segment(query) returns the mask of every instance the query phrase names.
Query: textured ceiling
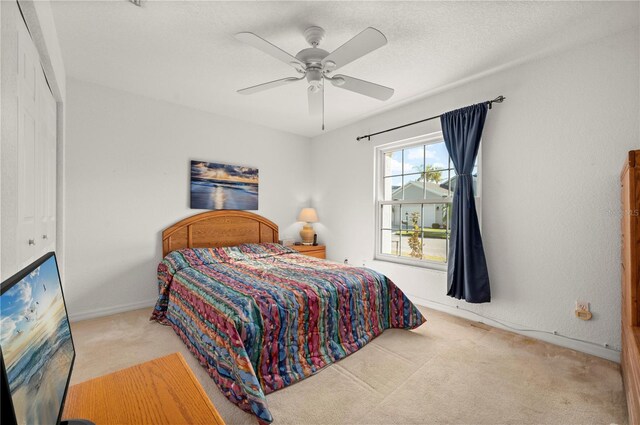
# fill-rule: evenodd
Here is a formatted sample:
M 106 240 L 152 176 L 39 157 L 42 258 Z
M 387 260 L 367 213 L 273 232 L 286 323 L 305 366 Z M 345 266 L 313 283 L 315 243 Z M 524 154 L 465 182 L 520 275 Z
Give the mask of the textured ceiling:
M 307 26 L 318 25 L 327 31 L 321 47 L 330 52 L 370 25 L 381 30 L 390 41 L 387 45 L 340 69 L 341 73 L 392 87 L 396 94 L 388 101 L 382 102 L 328 85 L 326 91 L 326 129 L 335 129 L 463 80 L 558 49 L 638 26 L 638 2 L 243 2 L 146 0 L 141 9 L 125 1 L 53 1 L 53 9 L 68 76 L 310 137 L 321 133 L 319 118 L 308 116 L 306 85 L 302 82 L 247 96 L 236 94 L 237 89 L 297 74 L 292 68 L 234 39 L 233 34 L 243 31 L 254 32 L 292 54 L 308 46 L 302 34 Z

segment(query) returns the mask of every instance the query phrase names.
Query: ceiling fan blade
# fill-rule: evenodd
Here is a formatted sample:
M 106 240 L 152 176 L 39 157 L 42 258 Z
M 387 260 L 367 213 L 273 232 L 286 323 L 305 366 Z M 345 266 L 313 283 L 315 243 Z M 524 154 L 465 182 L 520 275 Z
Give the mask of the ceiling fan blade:
M 323 86 L 318 87 L 317 91 L 312 91 L 313 87 L 310 86 L 307 91 L 308 91 L 308 96 L 309 112 L 311 116 L 320 115 L 323 110 L 324 94 L 324 90 Z
M 334 86 L 384 101 L 389 99 L 394 93 L 394 89 L 373 83 L 344 75 L 339 74 L 332 77 L 330 80 Z
M 251 94 L 255 93 L 287 84 L 294 82 L 299 81 L 304 78 L 304 76 L 300 78 L 290 77 L 281 79 L 245 88 L 237 90 L 238 93 L 248 95 L 246 94 Z
M 264 39 L 251 32 L 242 32 L 235 34 L 235 38 L 258 49 L 271 56 L 287 64 L 297 68 L 305 69 L 304 63 L 288 53 Z
M 328 61 L 335 63 L 334 71 L 335 70 L 383 46 L 387 43 L 386 37 L 378 30 L 372 27 L 368 27 L 360 33 L 331 53 L 323 59 L 322 63 L 326 65 Z

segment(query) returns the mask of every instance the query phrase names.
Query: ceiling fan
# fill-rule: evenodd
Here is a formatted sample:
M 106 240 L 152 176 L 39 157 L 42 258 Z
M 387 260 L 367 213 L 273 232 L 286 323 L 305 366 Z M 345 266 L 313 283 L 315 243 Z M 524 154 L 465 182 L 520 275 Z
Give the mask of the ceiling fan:
M 299 51 L 295 57 L 253 33 L 249 32 L 242 32 L 235 35 L 236 39 L 252 46 L 291 66 L 301 75 L 297 77 L 289 77 L 241 89 L 236 92 L 247 95 L 306 79 L 309 85 L 307 90 L 308 96 L 309 111 L 311 115 L 323 114 L 323 119 L 322 130 L 324 130 L 324 84 L 327 80 L 337 87 L 384 101 L 389 99 L 395 93 L 392 88 L 387 87 L 341 74 L 332 74 L 338 69 L 383 46 L 387 43 L 386 37 L 378 30 L 371 27 L 367 28 L 334 51 L 330 53 L 318 47 L 325 35 L 325 30 L 315 25 L 306 29 L 304 33 L 305 39 L 312 46 Z

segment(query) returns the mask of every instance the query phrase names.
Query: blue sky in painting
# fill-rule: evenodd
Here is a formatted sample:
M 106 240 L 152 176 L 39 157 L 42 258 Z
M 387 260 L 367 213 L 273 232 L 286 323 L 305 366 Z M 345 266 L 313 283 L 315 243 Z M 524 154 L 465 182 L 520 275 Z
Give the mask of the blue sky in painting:
M 38 317 L 54 300 L 60 293 L 55 259 L 51 257 L 31 273 L 4 293 L 0 298 L 0 308 L 2 312 L 2 318 L 0 324 L 0 342 L 4 350 L 17 341 L 22 335 L 26 335 L 36 326 Z

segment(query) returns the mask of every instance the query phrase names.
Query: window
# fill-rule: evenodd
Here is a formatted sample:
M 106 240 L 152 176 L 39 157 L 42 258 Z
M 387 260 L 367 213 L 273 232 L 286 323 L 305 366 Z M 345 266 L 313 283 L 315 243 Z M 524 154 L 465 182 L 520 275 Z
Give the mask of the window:
M 458 178 L 452 164 L 442 137 L 442 132 L 394 143 L 377 148 L 376 223 L 376 259 L 441 269 L 446 267 L 449 248 L 450 226 L 450 215 L 453 193 Z M 478 166 L 477 161 L 473 171 L 474 191 L 477 195 Z

